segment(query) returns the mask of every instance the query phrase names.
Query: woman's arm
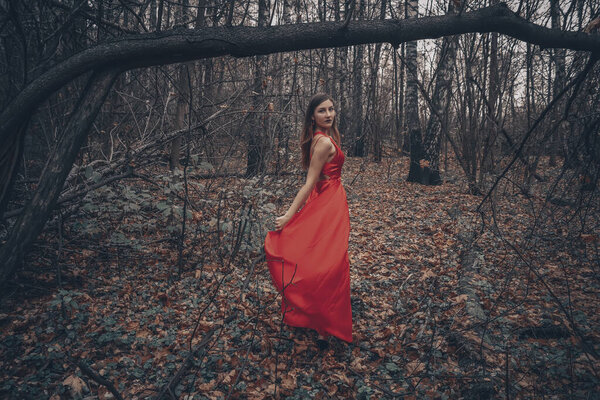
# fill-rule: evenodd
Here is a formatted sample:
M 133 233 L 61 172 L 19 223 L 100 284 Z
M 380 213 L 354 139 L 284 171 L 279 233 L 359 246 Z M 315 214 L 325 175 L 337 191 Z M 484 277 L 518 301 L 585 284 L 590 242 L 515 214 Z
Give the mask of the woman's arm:
M 335 147 L 329 138 L 325 138 L 324 140 L 320 140 L 316 143 L 307 174 L 306 182 L 300 189 L 291 205 L 285 215 L 276 218 L 276 229 L 281 230 L 306 201 L 318 180 L 323 167 L 331 153 L 335 151 Z

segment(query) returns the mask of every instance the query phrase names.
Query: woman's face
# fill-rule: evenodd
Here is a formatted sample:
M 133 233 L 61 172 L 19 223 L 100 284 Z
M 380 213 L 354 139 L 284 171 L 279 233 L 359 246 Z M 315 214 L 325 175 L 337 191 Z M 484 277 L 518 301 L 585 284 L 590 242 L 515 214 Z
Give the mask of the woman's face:
M 313 119 L 315 122 L 317 128 L 326 132 L 332 127 L 334 119 L 336 114 L 332 101 L 326 100 L 317 106 L 313 114 Z

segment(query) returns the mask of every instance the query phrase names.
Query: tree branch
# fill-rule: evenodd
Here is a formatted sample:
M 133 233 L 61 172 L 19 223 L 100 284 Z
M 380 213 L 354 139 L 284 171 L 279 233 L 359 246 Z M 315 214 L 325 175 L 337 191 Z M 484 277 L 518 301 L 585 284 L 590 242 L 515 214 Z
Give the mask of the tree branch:
M 117 400 L 123 400 L 123 398 L 112 383 L 97 373 L 88 366 L 83 360 L 78 360 L 77 364 L 83 373 L 98 383 L 106 387 L 113 395 Z
M 207 27 L 194 30 L 178 29 L 155 33 L 131 35 L 92 47 L 74 55 L 52 68 L 29 84 L 0 115 L 0 140 L 4 142 L 11 134 L 12 128 L 18 125 L 33 109 L 53 92 L 71 80 L 87 71 L 108 65 L 113 66 L 117 65 L 127 69 L 167 64 L 227 55 L 239 57 L 317 48 L 338 47 L 362 44 L 388 42 L 393 44 L 422 39 L 432 39 L 455 34 L 498 32 L 546 48 L 561 48 L 600 53 L 600 35 L 581 32 L 565 32 L 551 29 L 531 23 L 512 12 L 504 3 L 459 15 L 445 15 L 403 20 L 390 20 L 354 21 L 344 28 L 344 22 L 322 22 L 260 27 L 239 26 L 235 27 Z

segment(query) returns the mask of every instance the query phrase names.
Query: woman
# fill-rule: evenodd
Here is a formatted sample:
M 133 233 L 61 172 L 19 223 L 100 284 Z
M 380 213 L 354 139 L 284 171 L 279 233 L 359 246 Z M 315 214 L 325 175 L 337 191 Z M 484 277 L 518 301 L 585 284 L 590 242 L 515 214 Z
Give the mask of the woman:
M 265 252 L 273 283 L 282 295 L 282 310 L 285 324 L 314 329 L 320 334 L 317 342 L 320 348 L 326 348 L 328 336 L 335 336 L 347 342 L 352 342 L 352 315 L 350 299 L 348 244 L 350 224 L 346 193 L 341 183 L 340 176 L 345 157 L 340 147 L 340 136 L 337 126 L 333 101 L 329 95 L 321 93 L 312 97 L 307 108 L 301 139 L 302 164 L 307 173 L 306 182 L 299 191 L 287 212 L 275 220 L 276 230 L 268 232 L 265 241 Z

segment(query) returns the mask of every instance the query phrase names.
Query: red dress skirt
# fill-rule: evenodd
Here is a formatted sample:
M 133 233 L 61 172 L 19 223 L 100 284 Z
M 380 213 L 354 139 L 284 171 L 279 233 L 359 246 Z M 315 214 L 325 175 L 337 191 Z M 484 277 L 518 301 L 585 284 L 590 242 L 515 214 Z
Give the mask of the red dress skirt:
M 282 296 L 281 310 L 286 324 L 297 327 L 312 328 L 325 337 L 333 335 L 347 342 L 352 342 L 352 314 L 350 298 L 350 285 L 348 247 L 350 223 L 346 193 L 340 179 L 345 156 L 333 139 L 337 152 L 333 159 L 324 165 L 322 174 L 329 176 L 329 179 L 318 181 L 302 209 L 294 215 L 281 231 L 268 231 L 264 245 L 267 262 L 273 283 Z

